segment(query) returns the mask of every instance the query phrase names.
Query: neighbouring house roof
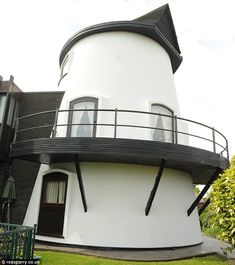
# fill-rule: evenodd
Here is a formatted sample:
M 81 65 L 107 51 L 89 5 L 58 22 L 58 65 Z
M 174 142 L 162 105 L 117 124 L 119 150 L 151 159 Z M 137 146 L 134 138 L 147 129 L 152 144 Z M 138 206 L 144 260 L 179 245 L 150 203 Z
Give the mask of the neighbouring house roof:
M 180 55 L 180 51 L 175 30 L 172 19 L 170 10 L 168 4 L 165 5 L 154 10 L 138 18 L 131 21 L 118 21 L 103 23 L 91 26 L 84 29 L 80 31 L 70 38 L 66 43 L 62 49 L 59 60 L 60 65 L 67 54 L 74 44 L 80 40 L 90 35 L 98 33 L 116 31 L 124 31 L 137 33 L 148 37 L 154 40 L 160 44 L 168 53 L 170 58 L 173 72 L 177 70 L 182 61 L 182 57 Z

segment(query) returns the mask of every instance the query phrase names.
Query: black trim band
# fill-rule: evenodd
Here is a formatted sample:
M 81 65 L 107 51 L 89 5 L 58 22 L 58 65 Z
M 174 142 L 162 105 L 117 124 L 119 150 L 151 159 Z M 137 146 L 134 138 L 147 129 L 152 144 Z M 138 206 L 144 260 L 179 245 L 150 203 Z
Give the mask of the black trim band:
M 130 21 L 119 21 L 115 22 L 111 22 L 99 24 L 86 28 L 79 32 L 67 41 L 67 42 L 62 49 L 59 60 L 60 65 L 61 65 L 66 55 L 70 50 L 75 43 L 84 38 L 93 34 L 116 31 L 122 31 L 131 32 L 143 35 L 150 38 L 154 40 L 158 43 L 166 50 L 169 55 L 171 61 L 173 73 L 177 70 L 182 61 L 182 58 L 178 52 L 165 37 L 157 27 L 152 25 L 141 23 Z
M 78 137 L 72 137 L 68 138 L 45 138 L 35 139 L 18 142 L 13 144 L 10 154 L 12 158 L 16 158 L 26 160 L 47 164 L 54 163 L 59 163 L 74 162 L 74 155 L 78 153 L 80 162 L 99 162 L 122 163 L 145 165 L 155 167 L 160 165 L 161 159 L 167 160 L 167 168 L 175 169 L 186 172 L 192 175 L 194 184 L 206 184 L 216 168 L 224 169 L 229 167 L 229 160 L 216 153 L 193 147 L 177 144 L 162 142 L 142 140 L 105 138 L 98 137 L 94 138 Z
M 106 251 L 109 250 L 113 250 L 134 251 L 142 251 L 161 250 L 170 250 L 188 248 L 193 246 L 197 246 L 201 244 L 202 244 L 202 242 L 195 244 L 184 246 L 163 247 L 148 248 L 122 247 L 108 247 L 98 246 L 82 245 L 76 244 L 60 243 L 47 241 L 36 239 L 35 242 L 39 244 L 44 244 L 54 246 L 63 247 L 78 248 L 83 249 L 98 250 L 102 250 Z M 35 249 L 40 250 L 40 248 L 38 245 Z

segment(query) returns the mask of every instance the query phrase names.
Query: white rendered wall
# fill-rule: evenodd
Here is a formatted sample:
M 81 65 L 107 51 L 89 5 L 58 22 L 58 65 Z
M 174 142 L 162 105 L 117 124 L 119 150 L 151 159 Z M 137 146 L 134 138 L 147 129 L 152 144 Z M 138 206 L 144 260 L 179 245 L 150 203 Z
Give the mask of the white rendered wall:
M 137 165 L 102 163 L 81 163 L 81 167 L 88 208 L 88 212 L 84 213 L 74 164 L 69 163 L 46 166 L 42 166 L 38 175 L 24 222 L 25 225 L 32 225 L 37 222 L 38 218 L 43 175 L 55 170 L 61 170 L 68 175 L 68 184 L 63 239 L 41 236 L 37 236 L 38 239 L 55 242 L 92 246 L 111 247 L 146 248 L 172 247 L 192 245 L 201 243 L 201 234 L 198 214 L 196 210 L 188 217 L 187 210 L 194 200 L 192 177 L 188 174 L 175 170 L 165 169 L 150 211 L 149 216 L 145 216 L 145 207 L 159 168 Z M 77 98 L 90 96 L 99 98 L 98 108 L 105 109 L 128 109 L 142 111 L 151 111 L 151 103 L 158 103 L 163 104 L 173 110 L 175 115 L 179 115 L 178 105 L 170 59 L 166 51 L 156 42 L 149 38 L 138 34 L 125 32 L 109 32 L 91 35 L 79 41 L 72 47 L 69 62 L 69 73 L 60 81 L 60 88 L 66 91 L 62 101 L 60 109 L 68 109 L 71 101 Z M 150 131 L 136 128 L 124 129 L 118 128 L 117 137 L 152 140 Z M 118 122 L 127 124 L 151 126 L 151 116 L 143 115 L 124 114 L 118 116 Z M 104 137 L 113 137 L 113 129 L 106 127 L 97 127 L 97 136 Z M 114 114 L 98 113 L 98 123 L 114 122 Z M 59 123 L 66 123 L 68 119 L 67 115 L 63 113 L 59 118 Z M 66 136 L 66 127 L 58 130 L 58 136 Z M 180 143 L 187 144 L 187 137 L 180 137 Z M 179 124 L 179 129 L 184 128 L 186 124 Z
M 192 180 L 190 175 L 179 171 L 169 169 L 165 169 L 154 200 L 149 215 L 145 216 L 144 210 L 158 170 L 158 168 L 136 165 L 97 163 L 81 163 L 81 170 L 83 178 L 88 208 L 87 213 L 84 213 L 76 174 L 74 164 L 69 163 L 65 164 L 56 164 L 51 166 L 52 171 L 61 170 L 69 175 L 64 230 L 64 239 L 41 236 L 37 236 L 37 239 L 56 242 L 93 246 L 112 247 L 145 248 L 150 248 L 184 246 L 201 243 L 201 234 L 197 211 L 195 210 L 188 218 L 187 210 L 194 199 Z M 50 171 L 40 171 L 34 189 L 24 223 L 26 225 L 32 225 L 37 222 L 38 216 L 38 210 L 35 210 L 40 203 L 41 183 L 42 175 Z
M 179 111 L 171 64 L 169 56 L 162 46 L 155 41 L 145 36 L 139 34 L 127 32 L 108 32 L 91 35 L 77 42 L 71 49 L 68 64 L 68 74 L 60 81 L 60 88 L 66 91 L 62 101 L 60 109 L 68 109 L 71 101 L 77 98 L 87 96 L 91 96 L 99 98 L 99 104 L 98 108 L 109 109 L 128 109 L 142 111 L 151 111 L 151 103 L 158 103 L 163 104 L 172 109 L 177 116 Z M 123 123 L 136 125 L 151 126 L 151 119 L 150 115 L 125 114 L 119 114 L 118 122 Z M 117 137 L 141 139 L 151 139 L 152 132 L 146 129 L 128 128 L 119 128 Z M 106 137 L 113 137 L 113 128 L 107 127 L 98 127 L 97 136 Z M 106 123 L 114 121 L 114 114 L 102 113 L 98 113 L 98 123 Z M 67 122 L 67 116 L 63 113 L 59 118 L 60 123 Z M 58 131 L 58 136 L 66 136 L 66 130 L 61 128 L 56 131 Z

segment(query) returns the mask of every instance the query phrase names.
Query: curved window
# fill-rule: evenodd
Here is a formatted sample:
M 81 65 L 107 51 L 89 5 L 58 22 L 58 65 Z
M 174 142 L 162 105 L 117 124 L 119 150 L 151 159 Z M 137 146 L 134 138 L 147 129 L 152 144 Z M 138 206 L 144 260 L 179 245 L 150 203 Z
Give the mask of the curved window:
M 159 104 L 152 104 L 151 107 L 151 113 L 155 113 L 160 115 L 151 115 L 152 117 L 152 127 L 153 127 L 157 128 L 153 131 L 152 136 L 153 141 L 170 142 L 172 143 L 174 138 L 173 129 L 173 111 L 167 107 L 163 105 Z
M 72 137 L 95 137 L 96 133 L 96 129 L 97 113 L 96 109 L 98 108 L 98 99 L 93 97 L 84 97 L 73 100 L 70 104 L 69 120 L 68 123 L 69 123 L 67 136 Z
M 70 54 L 67 54 L 67 55 L 64 59 L 61 65 L 61 74 L 60 76 L 61 78 L 68 73 L 69 69 L 69 62 Z

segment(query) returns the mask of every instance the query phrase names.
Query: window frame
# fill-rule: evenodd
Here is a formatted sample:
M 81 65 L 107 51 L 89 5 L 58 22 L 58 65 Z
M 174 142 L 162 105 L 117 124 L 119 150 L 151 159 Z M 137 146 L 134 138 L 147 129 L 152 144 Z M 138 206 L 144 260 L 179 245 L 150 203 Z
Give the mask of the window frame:
M 41 205 L 49 207 L 51 206 L 54 207 L 65 207 L 66 203 L 67 195 L 68 177 L 68 175 L 62 172 L 56 171 L 57 172 L 52 172 L 44 175 L 43 177 L 43 181 L 41 193 Z M 64 199 L 64 203 L 50 203 L 46 202 L 46 196 L 47 184 L 51 181 L 65 181 L 65 188 Z
M 151 106 L 151 113 L 155 113 L 152 111 L 152 107 L 154 106 L 158 106 L 164 108 L 170 112 L 171 113 L 172 121 L 172 142 L 170 143 L 174 143 L 174 134 L 175 136 L 174 129 L 174 111 L 172 109 L 165 105 L 160 103 L 151 103 L 150 108 Z M 153 127 L 152 124 L 152 120 L 151 123 L 151 127 Z
M 60 79 L 62 79 L 64 76 L 68 74 L 69 68 L 69 60 L 71 56 L 69 52 L 65 57 L 61 65 Z M 68 69 L 65 73 L 65 67 L 67 63 Z
M 41 195 L 39 209 L 37 223 L 38 227 L 37 231 L 37 235 L 47 236 L 51 237 L 64 238 L 64 232 L 66 220 L 65 215 L 66 217 L 67 199 L 68 201 L 67 195 L 68 197 L 68 180 L 69 176 L 67 173 L 60 171 L 56 170 L 45 174 L 43 176 L 41 190 Z M 44 203 L 45 200 L 47 183 L 51 181 L 50 180 L 58 181 L 62 180 L 66 182 L 64 198 L 64 202 L 63 204 L 53 203 Z M 63 212 L 63 216 L 61 215 L 59 220 L 61 225 L 61 227 L 59 227 L 59 233 L 55 232 L 52 232 L 46 229 L 45 230 L 45 226 L 49 227 L 45 223 L 47 219 L 45 218 L 45 214 L 48 210 L 53 216 L 53 212 L 58 214 L 59 213 Z M 58 218 L 56 221 L 58 222 Z
M 95 104 L 94 111 L 94 117 L 93 124 L 92 137 L 96 137 L 96 133 L 97 125 L 96 126 L 97 121 L 98 111 L 97 112 L 98 106 L 98 98 L 94 97 L 84 96 L 86 97 L 80 97 L 75 99 L 71 101 L 70 102 L 69 106 L 69 110 L 73 110 L 74 105 L 79 103 L 88 102 L 92 102 Z M 73 115 L 73 111 L 69 111 L 68 120 L 68 124 L 72 124 Z M 67 130 L 67 137 L 71 137 L 72 129 L 72 125 L 68 125 Z
M 60 66 L 60 75 L 58 83 L 58 87 L 60 84 L 60 83 L 65 76 L 67 76 L 68 73 L 70 69 L 71 62 L 72 56 L 72 52 L 70 51 L 64 58 Z M 66 68 L 65 67 L 67 64 L 67 71 L 65 71 Z

